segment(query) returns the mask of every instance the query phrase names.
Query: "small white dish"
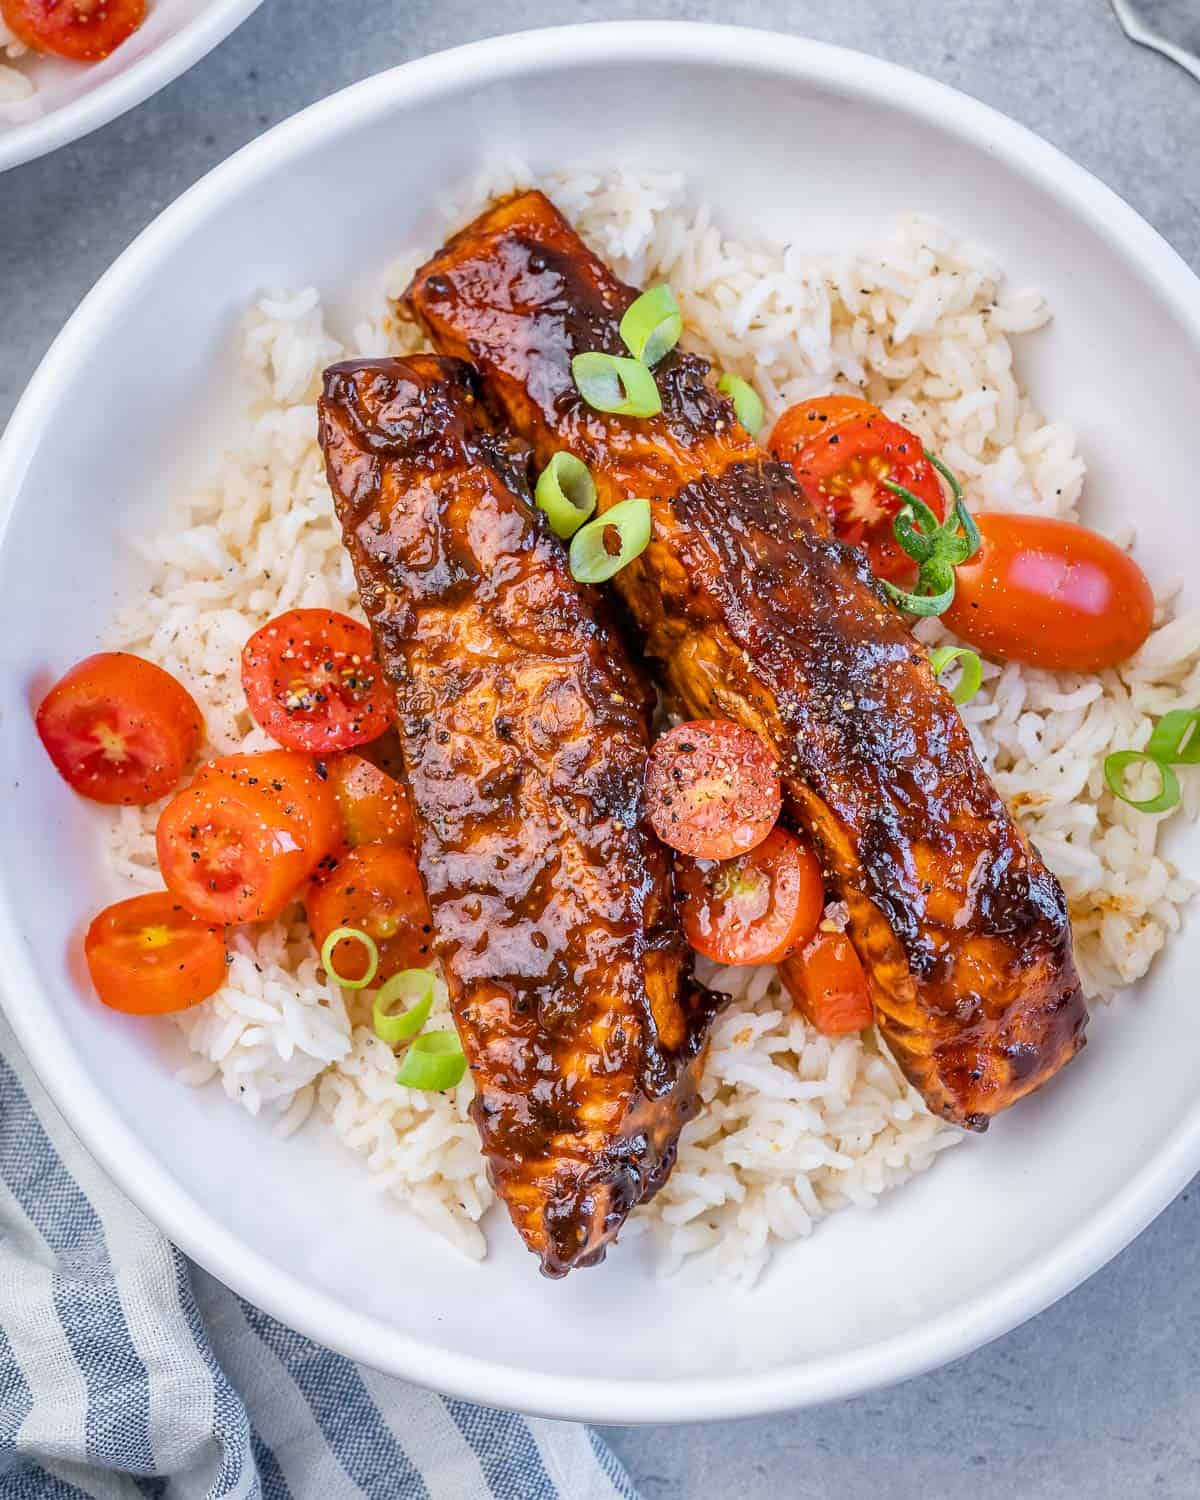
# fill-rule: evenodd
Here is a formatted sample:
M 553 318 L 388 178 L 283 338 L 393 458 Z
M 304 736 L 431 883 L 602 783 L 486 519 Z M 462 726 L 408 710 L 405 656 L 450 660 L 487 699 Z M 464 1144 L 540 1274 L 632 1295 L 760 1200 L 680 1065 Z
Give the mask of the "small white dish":
M 109 57 L 95 64 L 79 64 L 28 52 L 15 65 L 37 85 L 31 108 L 23 107 L 20 123 L 8 123 L 0 116 L 0 172 L 34 159 L 94 131 L 146 99 L 199 61 L 254 11 L 262 0 L 154 0 L 141 27 Z M 10 61 L 0 54 L 2 64 Z
M 1200 510 L 1192 507 L 1200 388 L 1200 284 L 1168 246 L 1105 187 L 1027 131 L 978 103 L 882 61 L 788 37 L 708 26 L 624 23 L 502 37 L 407 65 L 335 95 L 275 129 L 206 177 L 145 231 L 90 293 L 47 354 L 0 443 L 0 595 L 5 601 L 0 780 L 9 790 L 0 862 L 0 951 L 4 1003 L 24 1047 L 70 1122 L 109 1173 L 189 1254 L 278 1318 L 374 1367 L 487 1403 L 598 1421 L 681 1421 L 762 1413 L 856 1393 L 961 1356 L 1059 1298 L 1124 1246 L 1200 1168 L 1200 1071 L 1195 990 L 1200 932 L 1192 921 L 1138 989 L 1094 1021 L 1087 1053 L 1053 1085 L 868 1213 L 842 1213 L 785 1253 L 750 1294 L 688 1276 L 655 1281 L 641 1240 L 620 1246 L 604 1267 L 549 1284 L 501 1221 L 485 1264 L 471 1265 L 366 1188 L 361 1164 L 319 1130 L 283 1143 L 213 1090 L 192 1092 L 172 1079 L 164 1030 L 103 1011 L 79 984 L 72 954 L 101 884 L 92 813 L 59 780 L 38 746 L 29 709 L 50 675 L 92 649 L 128 579 L 127 539 L 159 516 L 168 489 L 208 468 L 226 440 L 235 402 L 219 380 L 239 312 L 261 287 L 318 285 L 342 314 L 398 250 L 429 235 L 435 196 L 506 151 L 541 167 L 590 161 L 681 169 L 731 228 L 843 237 L 875 230 L 909 208 L 928 211 L 996 252 L 1016 283 L 1041 286 L 1055 311 L 1053 326 L 1026 343 L 1021 372 L 1043 408 L 1077 427 L 1090 470 L 1087 517 L 1100 527 L 1135 520 L 1141 559 L 1156 578 L 1175 577 L 1200 547 Z M 1200 869 L 1195 831 L 1179 831 L 1175 855 Z

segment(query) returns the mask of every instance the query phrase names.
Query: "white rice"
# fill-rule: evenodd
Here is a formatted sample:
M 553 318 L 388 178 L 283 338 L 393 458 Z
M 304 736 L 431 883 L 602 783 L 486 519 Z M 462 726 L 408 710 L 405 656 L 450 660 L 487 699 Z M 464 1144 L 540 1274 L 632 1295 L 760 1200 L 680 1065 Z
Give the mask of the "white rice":
M 1075 516 L 1085 473 L 1071 431 L 1040 416 L 1013 378 L 1011 336 L 1032 333 L 1049 315 L 1039 294 L 1008 287 L 990 257 L 927 220 L 907 220 L 867 247 L 828 255 L 727 239 L 677 175 L 574 172 L 541 182 L 587 238 L 629 280 L 669 279 L 684 309 L 690 343 L 757 386 L 772 417 L 793 401 L 832 390 L 863 393 L 919 432 L 961 476 L 974 507 Z M 962 1137 L 930 1116 L 873 1034 L 827 1039 L 788 1006 L 770 969 L 722 970 L 711 977 L 736 998 L 715 1027 L 702 1088 L 705 1109 L 684 1131 L 677 1169 L 652 1206 L 631 1219 L 626 1235 L 652 1230 L 667 1268 L 704 1251 L 719 1274 L 752 1282 L 777 1244 L 805 1236 L 824 1215 L 850 1205 L 868 1206 Z M 250 311 L 242 339 L 252 413 L 247 441 L 226 459 L 208 492 L 182 502 L 161 533 L 140 545 L 153 571 L 150 592 L 120 616 L 111 641 L 159 661 L 188 685 L 204 710 L 213 750 L 267 747 L 245 710 L 237 665 L 243 641 L 269 615 L 300 604 L 358 611 L 350 568 L 338 536 L 316 441 L 315 401 L 321 369 L 340 355 L 417 348 L 417 336 L 380 305 L 337 340 L 326 328 L 317 289 L 266 294 Z M 1200 691 L 1200 613 L 1174 616 L 1169 588 L 1159 595 L 1159 626 L 1133 662 L 1095 677 L 992 666 L 964 717 L 995 782 L 1066 887 L 1087 992 L 1102 998 L 1141 976 L 1179 921 L 1193 889 L 1158 848 L 1162 818 L 1134 813 L 1105 789 L 1100 766 L 1109 749 L 1144 745 L 1155 717 Z M 228 985 L 210 1002 L 177 1018 L 197 1061 L 185 1081 L 219 1079 L 228 1095 L 289 1133 L 315 1111 L 365 1162 L 375 1181 L 472 1256 L 485 1254 L 480 1221 L 492 1198 L 468 1116 L 469 1080 L 449 1096 L 420 1094 L 395 1085 L 393 1055 L 323 981 L 299 908 L 274 925 L 237 934 Z M 137 888 L 155 888 L 154 809 L 122 811 L 110 840 L 115 872 Z M 519 167 L 494 175 L 447 211 L 452 229 L 496 191 L 534 180 Z M 419 246 L 389 270 L 382 290 L 397 292 L 432 246 Z M 1195 813 L 1200 791 L 1189 785 L 1184 810 Z M 926 621 L 919 634 L 933 642 L 942 628 Z

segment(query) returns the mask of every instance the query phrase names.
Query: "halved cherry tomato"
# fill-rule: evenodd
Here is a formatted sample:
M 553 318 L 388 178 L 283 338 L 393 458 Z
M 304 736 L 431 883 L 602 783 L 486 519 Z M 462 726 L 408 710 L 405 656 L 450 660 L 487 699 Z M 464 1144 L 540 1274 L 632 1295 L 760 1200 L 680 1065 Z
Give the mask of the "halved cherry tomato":
M 293 750 L 273 750 L 262 752 L 239 753 L 217 758 L 197 768 L 193 785 L 212 777 L 227 777 L 237 784 L 261 791 L 276 800 L 283 815 L 299 824 L 306 847 L 317 852 L 318 863 L 337 850 L 344 842 L 340 807 L 325 763 Z
M 410 806 L 404 785 L 362 756 L 349 752 L 329 758 L 325 765 L 337 799 L 347 840 L 353 846 L 378 842 L 391 842 L 409 847 L 413 844 L 414 830 Z
M 432 920 L 416 863 L 409 851 L 391 844 L 367 844 L 350 851 L 329 874 L 312 884 L 307 899 L 307 913 L 318 950 L 339 926 L 361 929 L 375 940 L 379 954 L 378 982 L 407 968 L 428 966 L 432 951 Z M 348 938 L 335 943 L 332 955 L 334 969 L 341 978 L 359 979 L 367 972 L 368 958 L 361 944 Z
M 773 752 L 760 736 L 734 722 L 722 720 L 696 720 L 673 727 L 656 741 L 648 761 L 645 784 L 647 813 L 652 827 L 661 840 L 679 852 L 703 859 L 730 859 L 761 844 L 777 821 L 781 804 L 780 778 Z
M 1154 600 L 1150 585 L 1135 562 L 1106 538 L 1066 520 L 1009 513 L 989 513 L 975 516 L 983 542 L 977 554 L 955 569 L 956 596 L 941 618 L 946 627 L 989 657 L 1057 670 L 1093 672 L 1122 663 L 1144 643 L 1153 625 Z
M 676 863 L 676 882 L 683 895 L 681 914 L 686 938 L 694 949 L 718 963 L 737 965 L 777 963 L 815 933 L 824 908 L 824 885 L 820 865 L 806 843 L 778 825 L 761 844 L 748 853 L 723 862 L 681 860 Z
M 186 1009 L 213 994 L 224 981 L 227 966 L 223 930 L 197 919 L 166 891 L 129 898 L 106 908 L 92 921 L 85 938 L 85 955 L 92 981 L 102 1002 L 115 1010 L 142 1015 L 161 1014 Z
M 346 615 L 327 610 L 295 609 L 275 618 L 249 637 L 242 654 L 242 680 L 250 710 L 256 721 L 284 747 L 315 753 L 333 752 L 364 744 L 384 733 L 394 720 L 394 698 L 373 653 L 369 629 Z
M 106 58 L 141 25 L 145 17 L 145 0 L 0 0 L 0 14 L 16 37 L 31 48 L 77 61 L 91 62 Z
M 115 652 L 92 655 L 72 667 L 44 697 L 36 713 L 36 729 L 55 766 L 75 791 L 101 803 L 147 805 L 176 786 L 203 736 L 203 721 L 195 701 L 175 678 L 155 664 L 129 653 Z
M 779 975 L 797 1007 L 809 1022 L 824 1034 L 834 1035 L 861 1030 L 873 1022 L 873 1010 L 867 979 L 861 963 L 849 940 L 843 932 L 819 930 L 806 946 L 785 960 L 779 967 Z
M 862 398 L 835 394 L 795 403 L 781 414 L 768 441 L 771 450 L 782 462 L 789 462 L 812 441 L 851 419 L 868 418 L 880 414 L 880 409 Z
M 885 486 L 885 480 L 899 484 L 925 502 L 939 519 L 944 518 L 945 504 L 940 479 L 924 453 L 920 439 L 869 403 L 848 397 L 829 397 L 797 404 L 783 413 L 772 434 L 768 448 L 778 459 L 789 464 L 801 489 L 812 503 L 827 512 L 838 538 L 865 551 L 869 565 L 875 576 L 904 586 L 917 578 L 917 564 L 898 546 L 892 524 L 904 501 Z
M 187 908 L 205 920 L 227 924 L 269 920 L 279 915 L 341 840 L 335 795 L 307 758 L 290 752 L 270 752 L 260 756 L 231 756 L 203 767 L 192 785 L 175 796 L 161 814 L 157 829 L 157 849 L 161 874 L 170 891 Z

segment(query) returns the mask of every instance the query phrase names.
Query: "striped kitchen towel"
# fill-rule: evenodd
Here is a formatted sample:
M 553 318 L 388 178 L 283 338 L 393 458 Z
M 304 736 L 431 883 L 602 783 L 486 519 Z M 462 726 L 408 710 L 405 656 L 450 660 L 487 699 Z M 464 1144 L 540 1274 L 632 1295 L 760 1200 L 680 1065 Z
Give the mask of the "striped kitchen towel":
M 621 1466 L 595 1435 L 583 1426 L 526 1418 L 449 1399 L 365 1369 L 285 1328 L 190 1264 L 106 1179 L 53 1108 L 0 1016 L 0 1497 L 4 1500 L 143 1500 L 147 1495 L 172 1500 L 333 1500 L 364 1495 L 372 1500 L 637 1500 Z

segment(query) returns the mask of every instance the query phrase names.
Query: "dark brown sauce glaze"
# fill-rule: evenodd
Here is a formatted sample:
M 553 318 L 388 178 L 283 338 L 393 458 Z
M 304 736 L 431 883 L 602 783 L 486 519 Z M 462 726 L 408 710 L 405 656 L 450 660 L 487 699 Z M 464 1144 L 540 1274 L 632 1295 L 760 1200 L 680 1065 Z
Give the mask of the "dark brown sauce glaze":
M 415 278 L 405 301 L 440 349 L 475 360 L 488 397 L 543 464 L 555 449 L 568 448 L 593 468 L 601 509 L 633 493 L 652 499 L 655 537 L 641 558 L 617 575 L 616 584 L 679 708 L 690 715 L 732 717 L 766 736 L 783 768 L 787 816 L 814 839 L 833 891 L 849 905 L 851 937 L 867 969 L 880 1028 L 902 1067 L 936 1112 L 974 1128 L 1048 1079 L 1083 1045 L 1086 1012 L 1073 964 L 1069 921 L 1061 888 L 1019 832 L 977 760 L 956 709 L 932 676 L 925 656 L 856 553 L 839 544 L 781 467 L 767 460 L 707 378 L 706 362 L 675 351 L 654 369 L 664 408 L 658 418 L 635 420 L 592 411 L 577 394 L 570 372 L 570 356 L 588 349 L 622 350 L 616 325 L 635 292 L 617 281 L 541 194 L 528 192 L 499 204 L 453 239 Z
M 695 985 L 673 910 L 666 853 L 642 824 L 642 797 L 650 698 L 614 633 L 567 572 L 562 546 L 542 529 L 523 489 L 521 452 L 485 424 L 469 369 L 456 361 L 424 357 L 339 364 L 326 372 L 319 427 L 329 480 L 380 659 L 396 689 L 401 748 L 440 958 L 476 1087 L 473 1111 L 495 1184 L 517 1227 L 550 1276 L 597 1262 L 631 1209 L 651 1196 L 672 1168 L 679 1129 L 696 1108 L 696 1073 L 715 999 Z

